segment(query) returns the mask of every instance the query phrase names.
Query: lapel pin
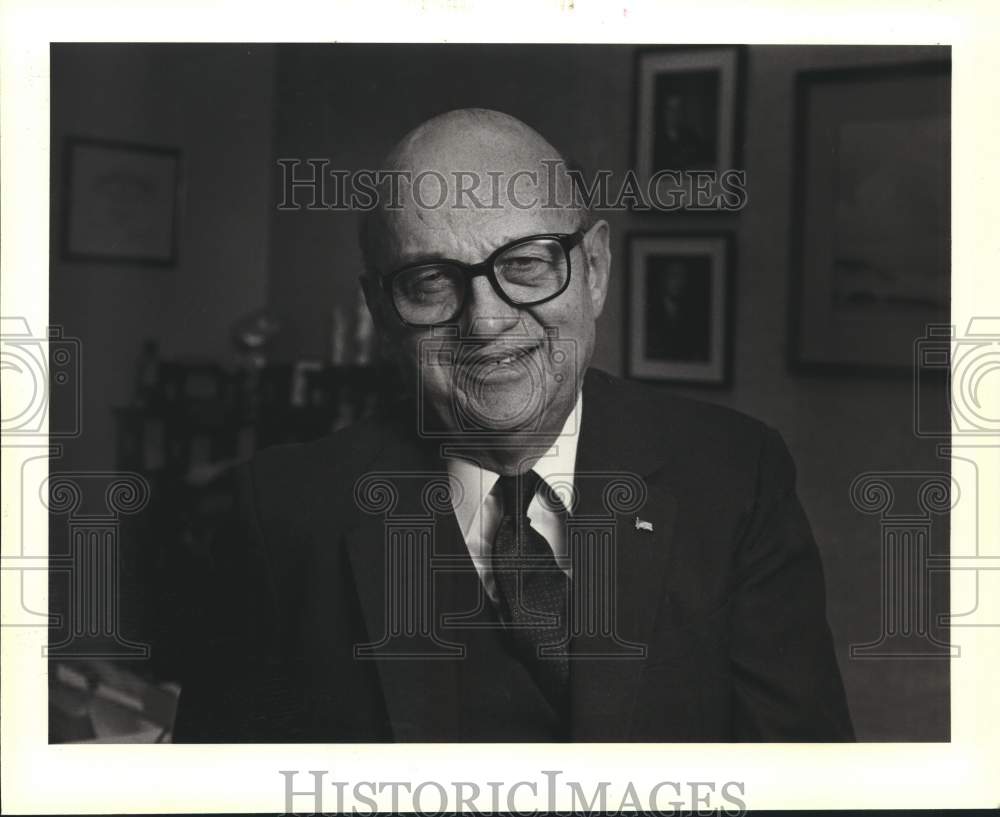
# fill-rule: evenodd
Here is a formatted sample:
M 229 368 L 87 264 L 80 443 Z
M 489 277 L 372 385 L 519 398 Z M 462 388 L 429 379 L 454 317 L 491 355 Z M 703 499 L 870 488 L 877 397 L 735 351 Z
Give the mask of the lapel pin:
M 653 531 L 653 525 L 651 522 L 643 520 L 636 516 L 635 525 L 636 530 L 641 530 L 651 532 Z

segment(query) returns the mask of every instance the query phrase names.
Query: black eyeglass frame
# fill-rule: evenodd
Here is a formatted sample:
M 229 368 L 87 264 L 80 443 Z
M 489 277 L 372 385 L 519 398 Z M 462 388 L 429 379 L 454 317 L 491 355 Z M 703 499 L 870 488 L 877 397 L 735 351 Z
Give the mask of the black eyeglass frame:
M 581 243 L 586 233 L 584 229 L 571 233 L 550 233 L 533 235 L 517 239 L 496 249 L 489 257 L 477 264 L 469 264 L 449 259 L 441 259 L 408 265 L 382 275 L 381 285 L 397 316 L 404 325 L 416 328 L 428 328 L 440 326 L 453 322 L 466 309 L 471 289 L 471 281 L 478 276 L 486 276 L 497 295 L 507 304 L 517 307 L 536 306 L 550 301 L 561 295 L 568 287 L 572 277 L 571 251 Z M 494 265 L 496 261 L 502 254 L 523 244 L 544 239 L 557 241 L 563 250 L 567 262 L 566 280 L 557 291 L 538 300 L 519 303 L 508 296 L 498 282 Z M 402 316 L 393 296 L 392 286 L 396 277 L 404 273 L 444 265 L 455 267 L 464 274 L 466 283 L 464 297 L 453 315 L 448 319 L 431 323 L 415 323 L 407 320 Z

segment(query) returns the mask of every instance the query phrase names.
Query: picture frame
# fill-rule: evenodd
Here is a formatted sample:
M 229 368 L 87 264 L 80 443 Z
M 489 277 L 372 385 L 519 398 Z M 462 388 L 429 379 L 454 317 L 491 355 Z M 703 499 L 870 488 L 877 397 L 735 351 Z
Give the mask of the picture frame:
M 65 153 L 62 240 L 62 256 L 67 260 L 170 266 L 176 264 L 181 180 L 181 153 L 177 149 L 93 138 L 73 137 L 67 140 Z
M 739 209 L 741 197 L 722 196 L 728 186 L 731 192 L 734 185 L 745 186 L 745 177 L 720 184 L 723 174 L 741 173 L 746 47 L 737 45 L 707 46 L 649 47 L 636 50 L 634 73 L 633 132 L 633 166 L 640 186 L 657 211 L 715 212 Z M 714 183 L 703 182 L 705 196 L 698 192 L 698 175 L 712 174 Z
M 915 347 L 930 326 L 950 321 L 950 64 L 944 60 L 883 66 L 803 71 L 796 76 L 796 136 L 788 328 L 788 364 L 791 371 L 908 376 L 913 372 Z
M 734 235 L 728 232 L 634 232 L 627 236 L 627 280 L 625 329 L 626 372 L 629 377 L 645 380 L 722 387 L 730 385 L 733 333 Z

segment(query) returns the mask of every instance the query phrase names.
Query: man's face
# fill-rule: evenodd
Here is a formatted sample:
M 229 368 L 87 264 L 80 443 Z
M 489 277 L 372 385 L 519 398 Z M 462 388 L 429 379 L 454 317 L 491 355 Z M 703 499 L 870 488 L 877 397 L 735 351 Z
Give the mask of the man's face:
M 369 296 L 382 300 L 376 315 L 388 342 L 421 385 L 425 402 L 448 430 L 490 429 L 519 439 L 535 431 L 558 432 L 575 402 L 594 348 L 595 322 L 604 305 L 609 265 L 607 224 L 601 221 L 588 231 L 581 242 L 569 252 L 570 280 L 564 292 L 546 303 L 530 306 L 509 305 L 495 290 L 485 275 L 469 281 L 465 308 L 455 321 L 442 327 L 418 328 L 403 325 L 384 292 L 369 286 Z M 518 239 L 541 234 L 572 234 L 580 228 L 580 214 L 575 210 L 520 208 L 508 202 L 501 209 L 463 208 L 417 209 L 410 200 L 402 211 L 390 213 L 383 223 L 381 270 L 392 270 L 431 259 L 446 259 L 471 264 L 481 263 L 498 248 Z M 544 192 L 527 184 L 517 195 L 522 203 Z

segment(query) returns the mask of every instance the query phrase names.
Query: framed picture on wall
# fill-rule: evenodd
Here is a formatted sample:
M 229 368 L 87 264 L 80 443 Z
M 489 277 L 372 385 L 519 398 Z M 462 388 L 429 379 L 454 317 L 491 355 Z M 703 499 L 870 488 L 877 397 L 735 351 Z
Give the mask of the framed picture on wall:
M 797 78 L 797 120 L 796 173 L 793 206 L 789 332 L 789 362 L 792 370 L 862 371 L 911 373 L 916 342 L 926 335 L 926 326 L 950 321 L 950 64 L 942 61 L 912 64 L 801 72 Z
M 720 386 L 729 384 L 732 337 L 732 279 L 733 239 L 730 233 L 633 233 L 628 236 L 626 343 L 626 372 L 632 378 Z
M 733 198 L 721 196 L 723 174 L 739 172 L 742 108 L 741 87 L 745 50 L 738 46 L 714 47 L 663 47 L 638 49 L 636 56 L 635 75 L 634 166 L 639 183 L 657 210 L 693 210 L 716 211 L 736 208 Z
M 180 179 L 180 152 L 173 149 L 93 139 L 73 138 L 66 143 L 63 239 L 63 256 L 69 260 L 137 263 L 168 266 L 176 263 L 178 207 Z

